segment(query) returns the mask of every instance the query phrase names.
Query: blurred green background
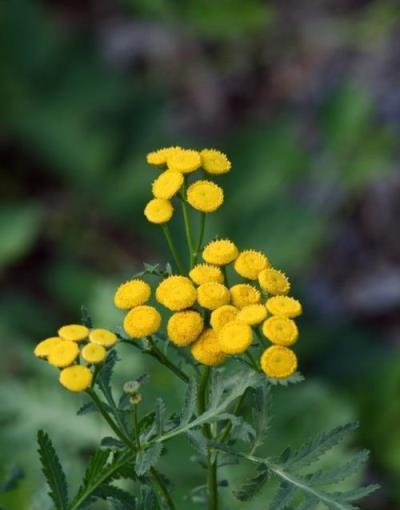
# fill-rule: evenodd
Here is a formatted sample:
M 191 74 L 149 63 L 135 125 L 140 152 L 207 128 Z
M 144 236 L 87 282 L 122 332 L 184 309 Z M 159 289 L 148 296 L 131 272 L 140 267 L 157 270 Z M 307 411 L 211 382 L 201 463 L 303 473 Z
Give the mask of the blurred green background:
M 304 0 L 275 2 L 256 0 L 122 0 L 62 1 L 8 0 L 0 2 L 0 145 L 1 149 L 0 224 L 0 331 L 2 346 L 0 381 L 0 480 L 17 463 L 26 474 L 16 489 L 0 497 L 5 510 L 51 510 L 35 449 L 36 428 L 44 427 L 54 439 L 73 484 L 77 482 L 89 453 L 107 430 L 95 416 L 76 417 L 79 397 L 67 393 L 57 383 L 54 371 L 33 359 L 32 348 L 38 340 L 52 335 L 61 324 L 80 320 L 80 305 L 85 303 L 99 327 L 119 327 L 122 317 L 111 304 L 115 285 L 141 268 L 143 262 L 167 261 L 167 250 L 159 229 L 146 223 L 142 213 L 155 172 L 145 164 L 145 152 L 170 144 L 226 150 L 233 163 L 233 172 L 220 180 L 226 192 L 226 204 L 209 222 L 209 235 L 232 236 L 241 247 L 260 248 L 292 277 L 294 293 L 306 303 L 298 352 L 306 382 L 296 387 L 277 389 L 273 405 L 275 430 L 269 443 L 276 446 L 296 445 L 309 434 L 354 419 L 361 420 L 360 430 L 331 462 L 340 462 L 355 446 L 371 449 L 371 462 L 363 479 L 381 483 L 383 489 L 361 505 L 364 509 L 397 510 L 400 506 L 400 243 L 399 239 L 400 185 L 398 140 L 400 128 L 400 7 L 397 0 Z M 149 405 L 160 392 L 172 409 L 180 406 L 177 382 L 150 360 L 141 358 L 134 350 L 121 349 L 120 381 L 147 371 L 152 375 L 144 396 Z M 178 509 L 199 508 L 188 500 L 188 487 L 202 483 L 203 472 L 187 466 L 191 454 L 187 444 L 178 442 L 169 446 L 175 462 L 163 465 L 175 484 Z M 243 508 L 223 488 L 225 509 Z M 234 481 L 241 469 L 231 467 L 223 475 Z M 262 498 L 245 508 L 266 508 Z

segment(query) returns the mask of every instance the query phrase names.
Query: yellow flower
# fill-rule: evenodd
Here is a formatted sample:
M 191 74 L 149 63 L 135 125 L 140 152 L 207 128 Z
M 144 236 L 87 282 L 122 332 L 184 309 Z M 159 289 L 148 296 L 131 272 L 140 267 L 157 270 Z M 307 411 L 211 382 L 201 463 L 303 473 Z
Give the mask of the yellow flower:
M 216 211 L 222 204 L 224 199 L 223 190 L 216 184 L 210 181 L 203 180 L 199 180 L 190 185 L 187 191 L 187 202 L 195 209 L 202 212 L 209 213 Z
M 198 285 L 211 282 L 223 283 L 224 279 L 224 275 L 219 267 L 208 264 L 196 264 L 189 273 L 190 278 Z
M 178 275 L 174 275 L 166 278 L 160 283 L 156 291 L 156 300 L 172 311 L 179 311 L 190 307 L 195 303 L 197 295 L 195 287 L 189 278 Z
M 297 358 L 294 352 L 283 346 L 277 344 L 266 349 L 262 355 L 260 361 L 262 370 L 264 371 L 266 375 L 272 378 L 286 378 L 293 374 L 297 369 Z
M 194 358 L 199 362 L 205 365 L 209 366 L 213 366 L 221 364 L 224 360 L 225 356 L 221 350 L 219 346 L 218 338 L 215 332 L 211 329 L 206 329 L 200 336 L 191 346 L 191 352 Z
M 157 310 L 154 307 L 146 305 L 142 305 L 130 310 L 124 318 L 123 327 L 126 333 L 132 338 L 139 338 L 151 335 L 155 333 L 159 330 L 161 323 L 161 316 Z
M 91 386 L 92 380 L 92 373 L 89 368 L 81 365 L 76 365 L 64 369 L 60 372 L 59 379 L 60 383 L 67 389 L 74 392 L 80 392 L 85 390 Z
M 188 310 L 175 313 L 171 316 L 168 322 L 167 327 L 168 336 L 173 343 L 179 346 L 185 346 L 194 342 L 198 337 L 202 331 L 204 326 L 204 322 L 202 316 L 196 311 Z
M 152 184 L 152 190 L 153 194 L 156 198 L 163 199 L 170 199 L 178 192 L 182 185 L 184 180 L 182 173 L 169 170 L 167 170 L 160 175 Z
M 167 165 L 169 169 L 180 172 L 185 174 L 190 173 L 198 169 L 201 165 L 201 159 L 200 155 L 198 151 L 185 149 L 180 149 L 171 154 L 167 159 Z
M 88 328 L 82 325 L 73 324 L 71 325 L 67 325 L 62 327 L 58 330 L 58 334 L 63 340 L 80 341 L 85 340 L 88 336 L 89 332 Z
M 57 367 L 65 367 L 71 365 L 75 361 L 79 354 L 79 348 L 76 342 L 69 340 L 65 340 L 53 346 L 50 350 L 47 358 L 49 363 L 50 364 Z
M 158 166 L 163 165 L 167 163 L 167 158 L 176 152 L 182 149 L 178 146 L 175 147 L 171 147 L 159 149 L 159 150 L 148 153 L 146 159 L 148 164 Z
M 280 345 L 289 346 L 293 344 L 297 341 L 298 337 L 298 329 L 294 321 L 286 317 L 282 316 L 274 316 L 267 319 L 263 324 L 262 330 L 265 336 L 272 342 Z
M 237 319 L 251 326 L 258 325 L 266 318 L 267 314 L 266 308 L 261 304 L 251 304 L 253 305 L 248 305 L 242 308 L 238 314 Z
M 46 358 L 49 354 L 52 348 L 56 345 L 64 341 L 59 337 L 51 337 L 42 341 L 37 344 L 34 350 L 34 355 L 37 357 L 42 358 Z
M 235 261 L 234 268 L 238 274 L 245 278 L 255 280 L 257 279 L 259 273 L 269 265 L 269 262 L 266 256 L 262 253 L 258 251 L 254 250 L 243 250 L 239 255 Z
M 162 224 L 167 222 L 172 218 L 174 208 L 169 200 L 158 198 L 154 198 L 148 202 L 144 210 L 144 214 L 149 222 L 157 224 Z
M 259 291 L 253 286 L 249 284 L 235 284 L 230 290 L 232 304 L 238 308 L 243 308 L 248 305 L 254 304 L 258 304 L 261 299 L 261 295 Z
M 197 290 L 197 298 L 198 302 L 202 307 L 210 310 L 214 310 L 219 307 L 227 304 L 230 300 L 230 294 L 229 289 L 222 284 L 214 282 L 208 282 L 210 283 L 205 283 L 199 286 Z
M 144 281 L 140 279 L 135 279 L 126 282 L 120 285 L 116 291 L 114 297 L 114 303 L 117 308 L 122 309 L 127 309 L 144 304 L 148 301 L 151 295 L 151 289 L 149 285 Z
M 223 174 L 229 172 L 231 168 L 231 163 L 225 154 L 217 150 L 213 149 L 203 149 L 200 154 L 201 154 L 202 166 L 208 173 L 213 174 Z
M 116 334 L 106 329 L 97 328 L 91 331 L 89 335 L 89 339 L 92 343 L 104 346 L 105 348 L 110 347 L 117 342 L 117 338 Z
M 269 293 L 275 295 L 285 295 L 289 292 L 290 288 L 290 283 L 286 275 L 282 272 L 278 270 L 271 268 L 266 268 L 259 273 L 258 278 L 259 283 L 261 287 Z
M 224 325 L 230 322 L 235 319 L 239 311 L 235 306 L 229 305 L 224 305 L 212 311 L 210 319 L 210 323 L 214 331 L 217 333 L 221 330 Z
M 297 300 L 291 297 L 285 296 L 273 296 L 266 301 L 266 307 L 269 312 L 274 315 L 281 315 L 286 317 L 293 318 L 299 316 L 302 312 L 302 308 L 301 303 Z
M 218 334 L 219 345 L 222 351 L 227 354 L 238 354 L 244 352 L 252 343 L 252 328 L 247 324 L 238 320 L 234 320 L 224 325 Z
M 228 264 L 234 261 L 238 255 L 238 250 L 234 243 L 229 240 L 225 239 L 220 240 L 212 241 L 204 248 L 202 255 L 203 258 L 207 263 L 217 265 L 219 266 Z
M 101 345 L 94 343 L 89 343 L 84 346 L 81 352 L 82 358 L 87 362 L 93 364 L 101 363 L 106 358 L 106 352 L 105 348 Z

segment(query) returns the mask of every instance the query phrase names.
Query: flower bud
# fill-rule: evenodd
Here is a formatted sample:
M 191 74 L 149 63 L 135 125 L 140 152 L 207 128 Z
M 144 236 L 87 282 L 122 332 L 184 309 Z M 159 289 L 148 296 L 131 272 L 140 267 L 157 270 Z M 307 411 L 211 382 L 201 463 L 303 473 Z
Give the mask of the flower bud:
M 140 383 L 136 380 L 126 381 L 123 387 L 123 391 L 128 394 L 132 395 L 136 393 L 138 391 L 140 387 Z
M 137 405 L 141 402 L 142 398 L 141 394 L 137 393 L 136 393 L 132 395 L 131 396 L 129 400 L 132 405 Z

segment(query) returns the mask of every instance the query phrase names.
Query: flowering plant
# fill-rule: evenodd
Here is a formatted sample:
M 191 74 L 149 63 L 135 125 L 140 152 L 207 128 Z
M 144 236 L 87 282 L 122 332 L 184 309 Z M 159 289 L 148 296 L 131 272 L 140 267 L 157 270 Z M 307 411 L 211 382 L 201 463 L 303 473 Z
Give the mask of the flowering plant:
M 174 501 L 172 483 L 158 470 L 158 462 L 170 440 L 181 436 L 187 438 L 195 451 L 195 459 L 206 472 L 206 484 L 187 491 L 187 496 L 211 510 L 219 509 L 220 494 L 226 484 L 218 477 L 220 465 L 244 461 L 255 467 L 255 473 L 232 492 L 242 502 L 250 500 L 273 478 L 278 488 L 269 505 L 270 510 L 310 510 L 324 507 L 330 510 L 351 510 L 356 508 L 352 503 L 376 489 L 374 485 L 350 491 L 333 491 L 332 486 L 353 475 L 367 459 L 366 451 L 358 454 L 346 464 L 328 470 L 311 468 L 356 425 L 348 424 L 321 435 L 294 451 L 287 449 L 277 458 L 257 456 L 269 429 L 272 386 L 301 382 L 304 377 L 297 371 L 298 359 L 292 348 L 299 336 L 298 327 L 294 319 L 302 314 L 302 304 L 290 294 L 290 282 L 286 275 L 272 266 L 266 255 L 254 249 L 241 250 L 229 239 L 215 239 L 203 245 L 206 216 L 219 208 L 224 200 L 223 188 L 204 176 L 225 174 L 231 170 L 231 163 L 225 155 L 213 148 L 199 151 L 170 147 L 147 154 L 147 162 L 162 171 L 152 184 L 153 197 L 143 211 L 149 222 L 161 225 L 176 268 L 145 265 L 144 270 L 119 286 L 114 295 L 114 305 L 125 313 L 122 331 L 115 331 L 94 327 L 87 311 L 83 309 L 82 324 L 63 325 L 56 336 L 41 341 L 35 348 L 34 354 L 59 369 L 59 382 L 69 391 L 86 393 L 89 400 L 77 413 L 97 412 L 104 418 L 113 433 L 112 437 L 105 437 L 91 459 L 78 492 L 71 498 L 68 493 L 66 478 L 51 441 L 45 432 L 39 431 L 38 437 L 40 458 L 56 510 L 76 510 L 90 506 L 98 501 L 106 501 L 115 509 L 170 509 L 183 508 Z M 111 382 L 117 359 L 117 348 L 122 341 L 151 356 L 174 374 L 187 389 L 181 412 L 168 412 L 162 398 L 157 398 L 151 412 L 144 414 L 141 407 L 144 376 L 128 381 L 118 390 Z M 175 212 L 173 200 L 181 204 L 188 248 L 187 267 L 175 245 L 168 225 Z M 195 240 L 190 209 L 200 212 L 198 233 Z M 117 482 L 126 478 L 134 483 L 132 493 Z M 253 404 L 252 416 L 248 417 L 244 410 L 249 403 Z M 194 179 L 199 169 L 204 173 L 203 179 Z M 164 328 L 162 316 L 168 314 Z

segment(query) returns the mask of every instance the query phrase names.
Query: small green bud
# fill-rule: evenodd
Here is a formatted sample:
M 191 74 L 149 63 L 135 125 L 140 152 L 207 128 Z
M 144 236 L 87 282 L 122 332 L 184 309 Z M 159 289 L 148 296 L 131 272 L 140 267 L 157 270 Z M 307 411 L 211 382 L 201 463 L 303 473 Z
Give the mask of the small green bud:
M 131 396 L 129 400 L 132 405 L 137 405 L 141 402 L 142 398 L 141 394 L 137 393 L 136 393 L 132 395 Z
M 128 394 L 134 394 L 138 391 L 140 387 L 140 383 L 136 380 L 132 380 L 126 382 L 123 387 L 123 391 Z

